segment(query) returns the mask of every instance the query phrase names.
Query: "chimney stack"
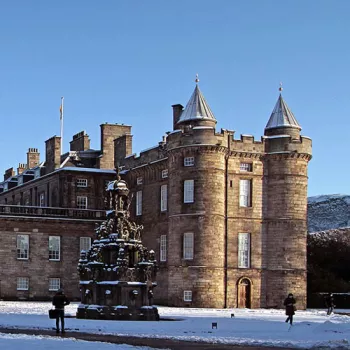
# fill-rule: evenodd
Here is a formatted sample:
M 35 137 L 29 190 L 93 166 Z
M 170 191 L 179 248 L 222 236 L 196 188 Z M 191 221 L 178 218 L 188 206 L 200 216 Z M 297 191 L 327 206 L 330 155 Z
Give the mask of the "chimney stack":
M 6 170 L 5 169 L 4 177 L 4 181 L 12 177 L 13 176 L 15 176 L 15 172 L 12 166 L 11 168 L 10 168 Z
M 51 173 L 52 172 L 56 169 L 60 167 L 61 159 L 61 137 L 54 136 L 44 142 L 46 143 L 46 149 L 45 170 L 45 174 Z
M 23 171 L 27 169 L 27 164 L 21 163 L 19 163 L 17 170 L 17 175 L 19 175 L 23 173 Z
M 174 104 L 176 105 L 172 105 L 173 111 L 173 130 L 175 130 L 180 129 L 175 125 L 177 124 L 179 120 L 184 107 L 180 104 Z
M 27 154 L 27 168 L 29 169 L 33 168 L 38 165 L 39 165 L 40 161 L 40 153 L 39 153 L 37 148 L 29 148 Z
M 72 141 L 70 141 L 70 151 L 84 151 L 90 149 L 90 141 L 89 137 L 84 130 L 74 135 Z

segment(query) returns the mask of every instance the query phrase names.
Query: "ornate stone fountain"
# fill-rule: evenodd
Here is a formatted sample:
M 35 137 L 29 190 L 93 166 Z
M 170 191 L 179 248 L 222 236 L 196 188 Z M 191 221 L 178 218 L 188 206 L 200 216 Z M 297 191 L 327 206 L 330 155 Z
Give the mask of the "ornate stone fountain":
M 111 209 L 107 210 L 107 219 L 95 229 L 96 237 L 89 251 L 82 251 L 78 266 L 80 278 L 81 302 L 77 311 L 77 318 L 120 320 L 159 320 L 159 315 L 156 307 L 152 306 L 153 298 L 153 289 L 157 285 L 155 281 L 157 266 L 154 250 L 149 251 L 141 243 L 141 232 L 143 227 L 129 220 L 129 207 L 130 203 L 129 190 L 125 181 L 121 180 L 118 168 L 116 180 L 109 183 L 107 187 L 107 206 Z

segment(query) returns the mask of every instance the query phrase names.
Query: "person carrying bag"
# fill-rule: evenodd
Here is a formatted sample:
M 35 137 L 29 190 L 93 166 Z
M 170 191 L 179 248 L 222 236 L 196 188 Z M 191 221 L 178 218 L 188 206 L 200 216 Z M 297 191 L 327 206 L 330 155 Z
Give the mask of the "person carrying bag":
M 61 332 L 65 334 L 65 327 L 64 316 L 65 316 L 64 312 L 64 308 L 65 306 L 70 304 L 70 302 L 64 293 L 63 289 L 59 289 L 53 298 L 52 304 L 55 306 L 55 310 L 49 310 L 51 311 L 55 311 L 56 315 L 55 314 L 56 322 L 56 333 L 59 333 L 60 329 L 59 328 L 59 322 L 61 319 Z

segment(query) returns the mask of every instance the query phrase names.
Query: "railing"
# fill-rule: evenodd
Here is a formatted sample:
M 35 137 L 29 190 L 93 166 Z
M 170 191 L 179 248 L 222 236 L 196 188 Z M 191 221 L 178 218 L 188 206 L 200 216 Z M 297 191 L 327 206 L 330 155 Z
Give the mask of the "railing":
M 72 208 L 48 207 L 25 206 L 15 205 L 0 205 L 0 216 L 18 216 L 37 217 L 41 217 L 70 218 L 79 219 L 102 220 L 106 218 L 106 210 L 95 210 Z

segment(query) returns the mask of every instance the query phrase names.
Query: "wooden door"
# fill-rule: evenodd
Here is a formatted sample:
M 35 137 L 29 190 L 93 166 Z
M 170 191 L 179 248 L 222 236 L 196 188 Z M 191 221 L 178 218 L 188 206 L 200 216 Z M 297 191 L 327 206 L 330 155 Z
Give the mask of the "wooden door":
M 244 278 L 242 279 L 241 279 L 238 285 L 238 308 L 249 308 L 251 307 L 250 298 L 250 292 L 251 287 L 250 282 L 248 279 Z

